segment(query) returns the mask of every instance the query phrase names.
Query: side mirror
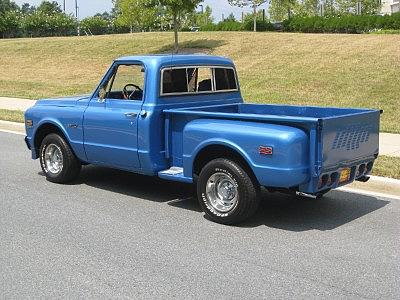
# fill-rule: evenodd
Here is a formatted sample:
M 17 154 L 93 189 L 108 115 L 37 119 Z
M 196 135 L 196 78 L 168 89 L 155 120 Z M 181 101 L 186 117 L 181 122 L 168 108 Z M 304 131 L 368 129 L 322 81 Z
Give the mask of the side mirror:
M 106 89 L 103 85 L 101 88 L 100 86 L 99 95 L 99 102 L 104 102 L 107 94 Z

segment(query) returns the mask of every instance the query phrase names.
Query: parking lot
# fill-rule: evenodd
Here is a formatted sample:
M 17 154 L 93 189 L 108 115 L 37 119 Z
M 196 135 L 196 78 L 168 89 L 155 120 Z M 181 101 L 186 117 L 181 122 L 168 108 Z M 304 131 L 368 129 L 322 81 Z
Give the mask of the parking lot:
M 106 298 L 240 298 L 400 298 L 400 200 L 367 196 L 338 191 L 330 192 L 321 201 L 264 192 L 261 206 L 257 214 L 249 222 L 237 227 L 224 226 L 210 222 L 200 210 L 190 186 L 132 174 L 126 172 L 91 166 L 84 167 L 79 181 L 69 185 L 57 185 L 46 181 L 37 161 L 32 161 L 23 141 L 23 136 L 0 132 L 0 298 L 44 297 L 51 298 L 101 297 Z

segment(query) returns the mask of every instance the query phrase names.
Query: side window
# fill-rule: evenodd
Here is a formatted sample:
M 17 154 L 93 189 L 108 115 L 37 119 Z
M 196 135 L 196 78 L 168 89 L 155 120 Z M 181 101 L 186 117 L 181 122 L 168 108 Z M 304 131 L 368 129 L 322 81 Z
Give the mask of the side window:
M 237 88 L 235 73 L 233 69 L 223 68 L 215 68 L 215 77 L 216 89 L 217 91 L 230 90 L 236 90 Z
M 107 85 L 107 97 L 111 99 L 140 100 L 142 100 L 143 94 L 145 73 L 142 65 L 119 65 L 114 74 Z

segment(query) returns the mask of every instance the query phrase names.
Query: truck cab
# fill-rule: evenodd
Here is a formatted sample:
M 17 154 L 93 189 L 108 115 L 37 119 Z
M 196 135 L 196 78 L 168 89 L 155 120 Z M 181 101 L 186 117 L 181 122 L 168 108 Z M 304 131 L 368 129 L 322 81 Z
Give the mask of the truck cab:
M 94 164 L 162 178 L 196 184 L 199 203 L 212 220 L 226 224 L 233 224 L 243 221 L 255 212 L 259 202 L 258 192 L 262 186 L 272 190 L 305 193 L 311 195 L 320 196 L 332 189 L 356 180 L 366 181 L 378 154 L 379 122 L 380 114 L 379 110 L 245 104 L 241 95 L 237 73 L 233 62 L 227 58 L 203 55 L 149 55 L 124 57 L 115 60 L 93 93 L 86 96 L 41 100 L 26 112 L 27 147 L 32 151 L 32 159 L 40 158 L 41 166 L 49 181 L 63 183 L 76 179 L 83 164 Z

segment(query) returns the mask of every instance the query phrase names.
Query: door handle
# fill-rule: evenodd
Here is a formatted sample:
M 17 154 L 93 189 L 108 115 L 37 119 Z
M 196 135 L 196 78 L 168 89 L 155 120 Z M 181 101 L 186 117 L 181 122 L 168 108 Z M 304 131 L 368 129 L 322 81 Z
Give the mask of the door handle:
M 131 118 L 136 118 L 137 117 L 137 113 L 130 112 L 123 114 L 126 116 L 124 117 Z

